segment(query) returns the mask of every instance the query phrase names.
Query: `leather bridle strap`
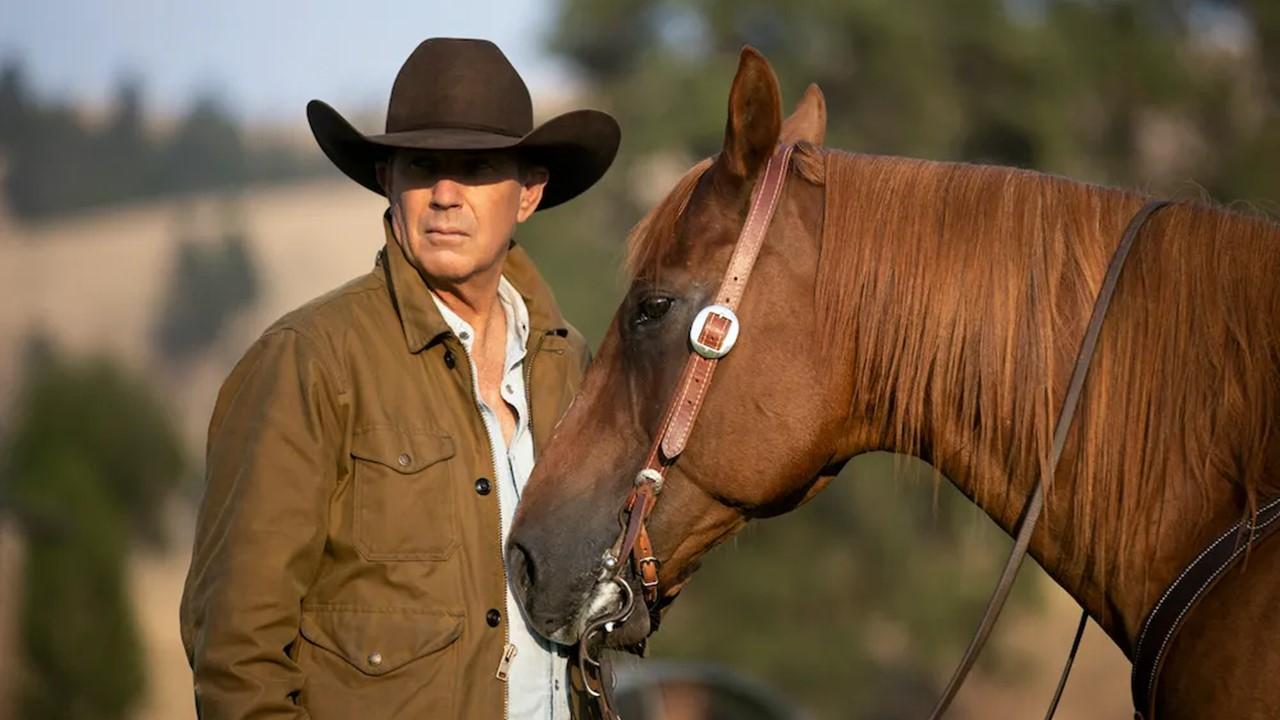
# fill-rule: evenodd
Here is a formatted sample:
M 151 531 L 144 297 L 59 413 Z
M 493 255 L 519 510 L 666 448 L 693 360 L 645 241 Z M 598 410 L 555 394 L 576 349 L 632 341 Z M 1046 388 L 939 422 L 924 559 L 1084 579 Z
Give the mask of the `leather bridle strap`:
M 1107 311 L 1129 253 L 1139 232 L 1151 215 L 1167 205 L 1169 201 L 1157 200 L 1146 203 L 1132 218 L 1112 256 L 1097 297 L 1079 349 L 1070 382 L 1056 423 L 1048 465 L 1042 483 L 1037 483 L 1024 509 L 1022 521 L 1010 555 L 972 640 L 930 717 L 934 720 L 940 718 L 949 706 L 986 643 L 1007 599 L 1019 569 L 1027 553 L 1031 538 L 1043 509 L 1044 495 L 1052 485 L 1054 472 L 1062 452 L 1075 415 Z M 1072 667 L 1069 661 L 1063 670 L 1063 676 L 1047 717 L 1052 718 L 1066 677 Z
M 713 303 L 699 311 L 690 332 L 691 350 L 643 465 L 622 509 L 623 529 L 603 559 L 598 581 L 616 583 L 626 598 L 620 610 L 589 625 L 578 642 L 579 664 L 588 693 L 594 697 L 599 714 L 608 720 L 615 720 L 608 668 L 591 657 L 591 638 L 602 630 L 606 634 L 629 617 L 632 606 L 629 586 L 619 576 L 628 557 L 638 575 L 645 602 L 651 610 L 658 599 L 658 563 L 645 523 L 654 508 L 670 467 L 683 451 L 698 416 L 719 360 L 732 349 L 740 329 L 735 310 L 740 302 L 782 194 L 794 145 L 779 146 L 769 159 L 754 190 L 746 218 Z
M 1147 615 L 1137 639 L 1133 655 L 1131 686 L 1136 720 L 1154 720 L 1156 691 L 1159 678 L 1169 651 L 1192 610 L 1245 555 L 1252 548 L 1256 548 L 1273 533 L 1280 529 L 1280 497 L 1261 505 L 1253 516 L 1236 522 L 1200 552 L 1169 586 Z
M 747 215 L 713 304 L 704 308 L 695 321 L 691 342 L 693 346 L 661 424 L 624 508 L 630 517 L 625 531 L 614 548 L 614 557 L 621 561 L 630 555 L 640 576 L 644 599 L 651 605 L 657 598 L 657 564 L 644 522 L 655 506 L 669 467 L 683 452 L 720 359 L 731 349 L 739 330 L 735 311 L 741 300 L 781 196 L 794 147 L 787 145 L 778 148 L 769 160 L 755 189 Z

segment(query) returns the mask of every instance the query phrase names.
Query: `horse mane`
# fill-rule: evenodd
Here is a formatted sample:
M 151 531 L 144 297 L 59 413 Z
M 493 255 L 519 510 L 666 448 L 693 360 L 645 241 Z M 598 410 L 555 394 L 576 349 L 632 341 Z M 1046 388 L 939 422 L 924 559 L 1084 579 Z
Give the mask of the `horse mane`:
M 848 352 L 854 376 L 853 413 L 873 427 L 885 444 L 943 467 L 998 467 L 1006 472 L 973 477 L 974 501 L 986 508 L 1023 500 L 1009 495 L 1009 478 L 1046 477 L 1054 423 L 1080 339 L 1112 252 L 1132 216 L 1147 197 L 1025 170 L 826 152 L 826 210 L 816 291 L 828 353 Z M 1070 498 L 1052 498 L 1050 507 L 1082 520 L 1063 524 L 1078 529 L 1063 569 L 1083 574 L 1086 548 L 1095 548 L 1094 558 L 1155 557 L 1157 539 L 1188 518 L 1164 517 L 1166 494 L 1190 492 L 1204 513 L 1211 498 L 1233 497 L 1247 515 L 1256 511 L 1260 497 L 1280 491 L 1280 483 L 1264 473 L 1275 469 L 1280 353 L 1280 225 L 1199 202 L 1180 202 L 1156 214 L 1143 230 L 1119 283 L 1058 475 L 1071 474 Z M 1113 567 L 1106 573 L 1116 581 L 1131 568 Z

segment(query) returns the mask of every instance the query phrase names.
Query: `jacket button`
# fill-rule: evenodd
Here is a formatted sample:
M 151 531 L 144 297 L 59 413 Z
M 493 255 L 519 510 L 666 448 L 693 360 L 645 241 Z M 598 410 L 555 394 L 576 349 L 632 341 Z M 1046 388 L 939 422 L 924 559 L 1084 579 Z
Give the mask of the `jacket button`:
M 476 493 L 482 496 L 488 495 L 491 490 L 491 486 L 490 482 L 487 478 L 481 477 L 475 481 L 475 485 L 474 485 Z
M 452 369 L 456 367 L 456 359 L 454 354 L 451 349 L 446 348 L 443 357 L 444 362 L 447 368 Z
M 381 665 L 383 658 L 380 653 L 375 651 L 369 655 L 367 659 L 370 666 L 376 667 Z
M 491 627 L 497 627 L 501 620 L 501 613 L 496 609 L 491 609 L 487 611 L 485 618 L 487 624 Z
M 411 461 L 411 456 L 407 453 L 401 453 L 398 458 L 399 465 L 404 466 L 408 466 Z

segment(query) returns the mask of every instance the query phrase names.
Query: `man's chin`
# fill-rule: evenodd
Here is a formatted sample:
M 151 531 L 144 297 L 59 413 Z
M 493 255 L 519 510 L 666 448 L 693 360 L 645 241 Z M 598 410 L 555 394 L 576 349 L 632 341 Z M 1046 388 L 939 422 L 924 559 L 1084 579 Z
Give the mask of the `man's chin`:
M 473 240 L 457 243 L 448 242 L 440 244 L 425 239 L 412 244 L 411 263 L 428 281 L 434 287 L 456 287 L 464 285 L 472 279 L 485 275 L 489 269 L 499 266 L 504 256 L 500 251 L 497 257 L 476 257 L 478 248 Z
M 420 272 L 433 287 L 455 287 L 465 284 L 468 280 L 476 275 L 475 264 L 468 259 L 451 252 L 445 253 L 434 250 L 428 253 L 421 253 L 415 256 L 415 264 Z

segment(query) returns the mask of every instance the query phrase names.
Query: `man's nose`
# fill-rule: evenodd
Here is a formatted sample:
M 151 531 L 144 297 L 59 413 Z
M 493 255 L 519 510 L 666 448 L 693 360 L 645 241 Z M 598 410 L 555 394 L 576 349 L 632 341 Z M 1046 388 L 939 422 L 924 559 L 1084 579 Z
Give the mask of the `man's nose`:
M 431 206 L 433 210 L 447 210 L 461 206 L 462 194 L 460 185 L 454 180 L 447 178 L 440 178 L 432 188 Z

